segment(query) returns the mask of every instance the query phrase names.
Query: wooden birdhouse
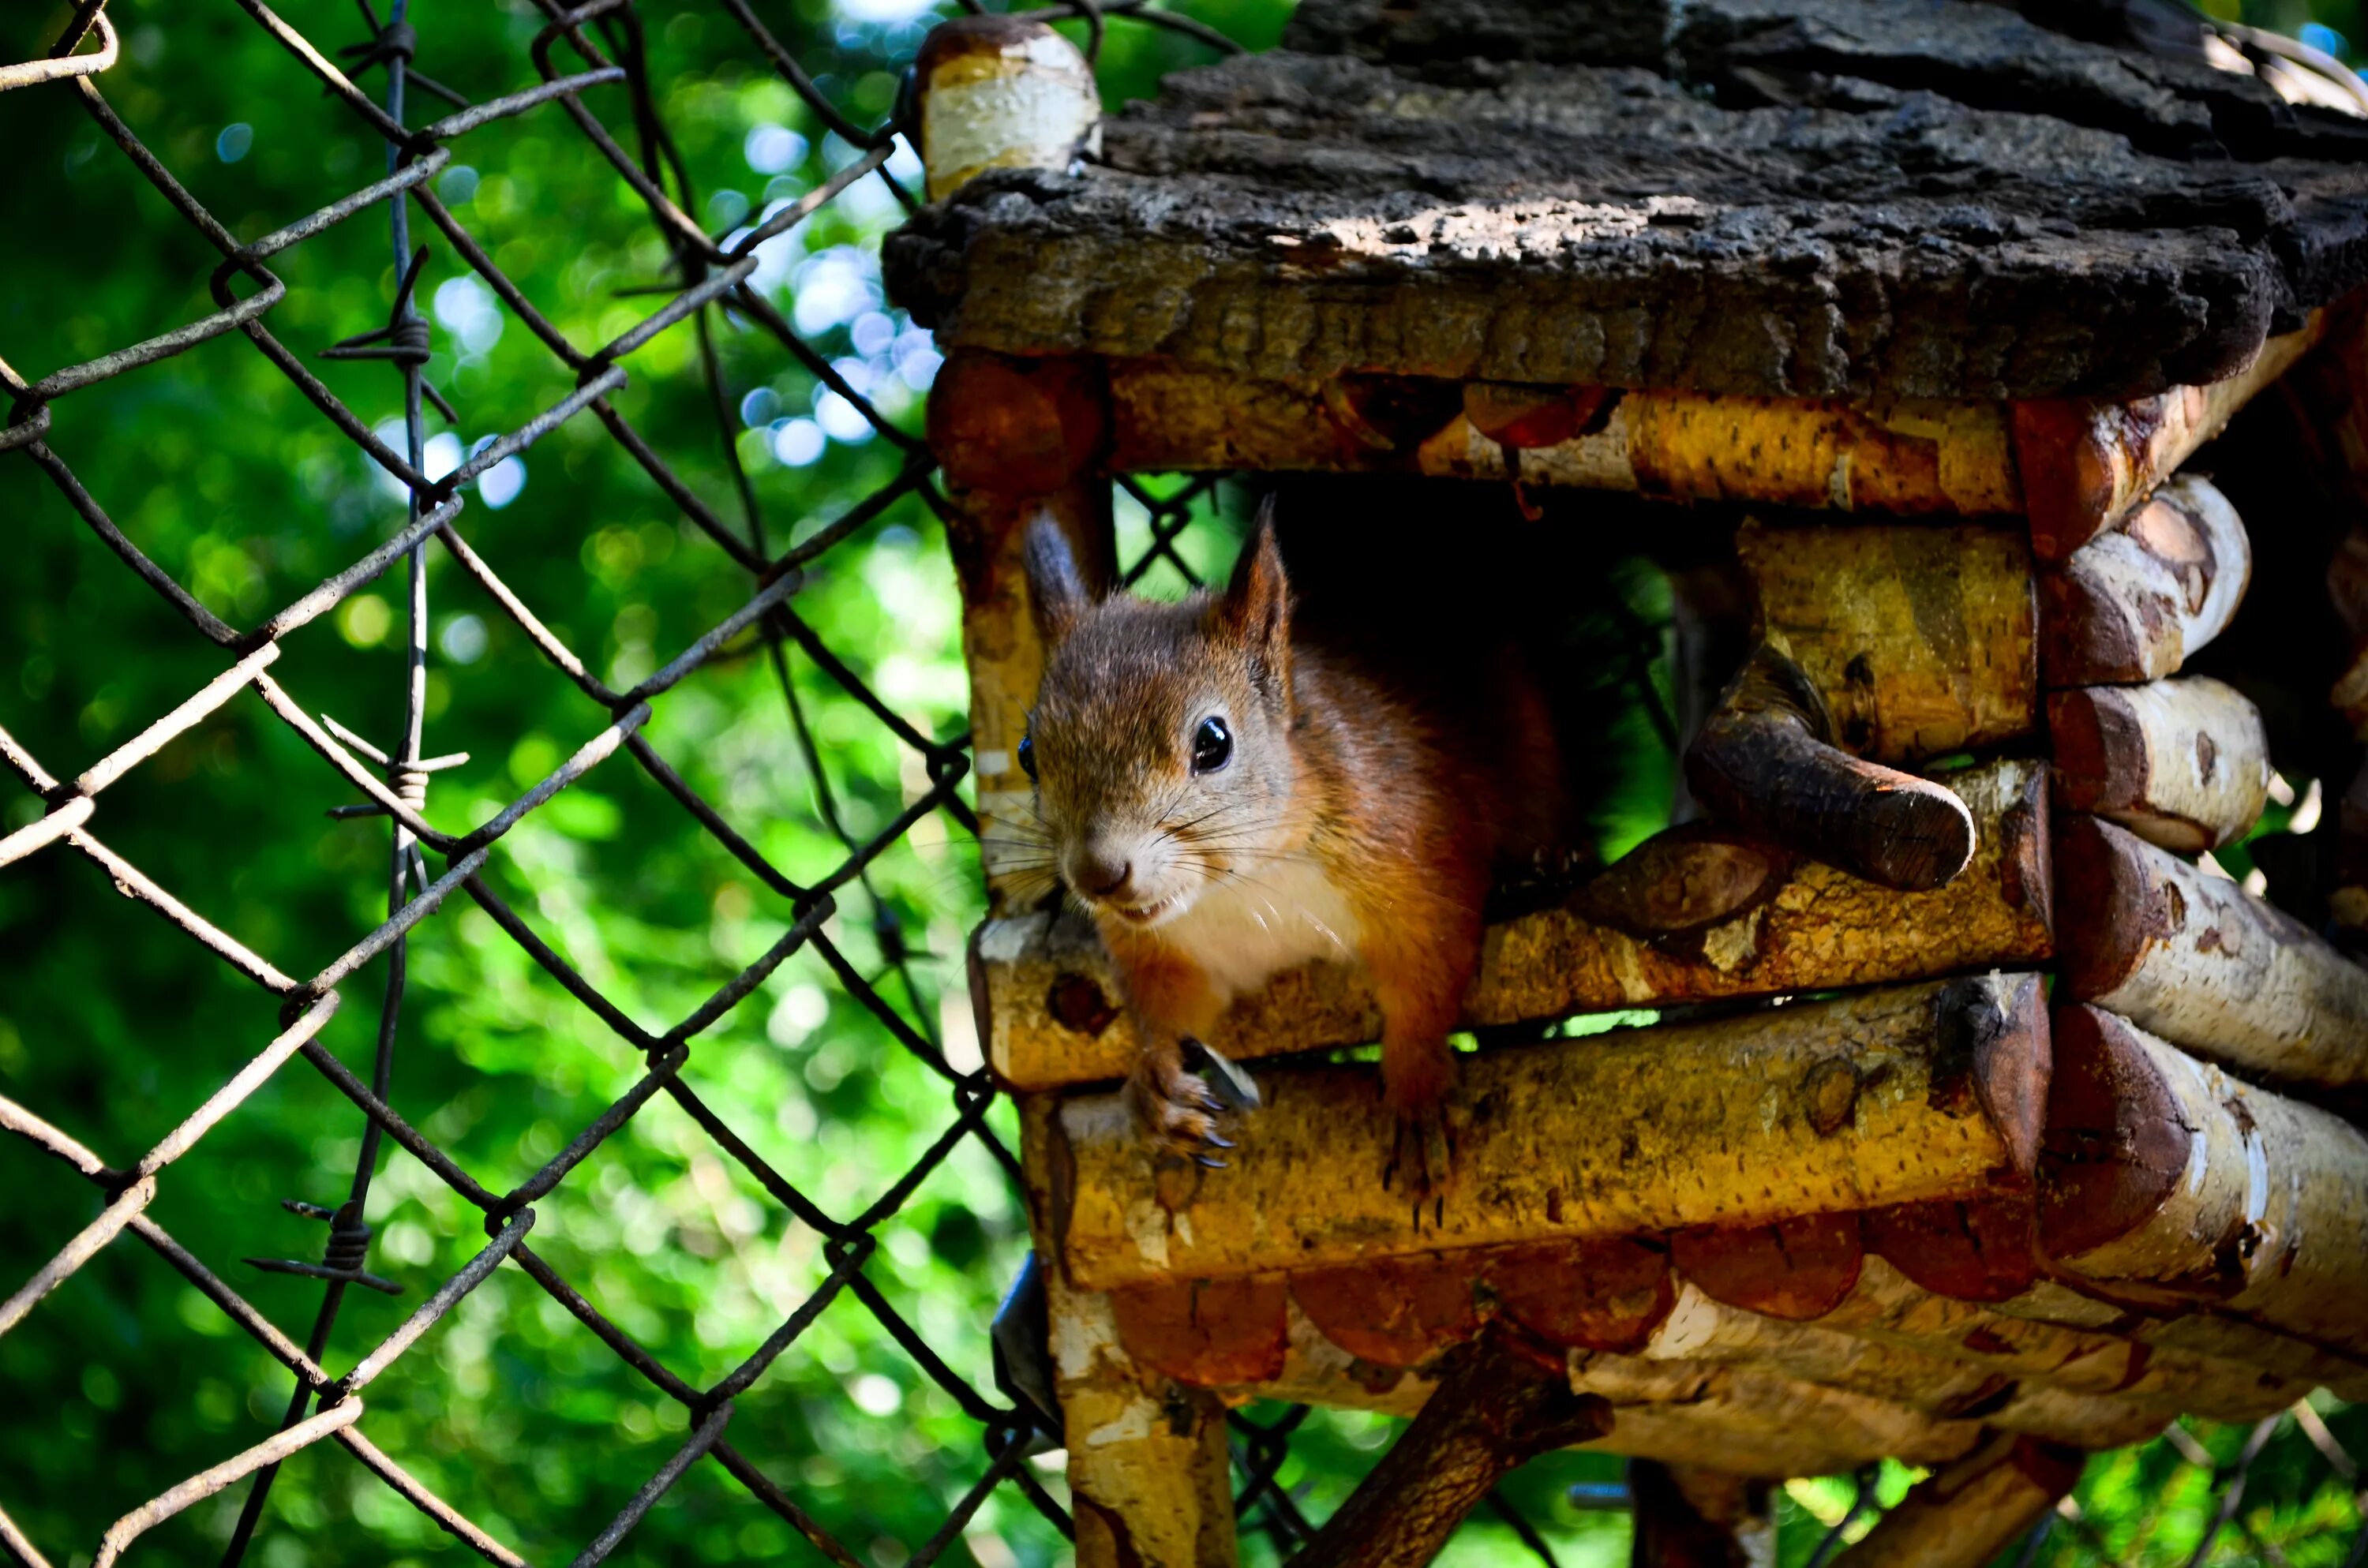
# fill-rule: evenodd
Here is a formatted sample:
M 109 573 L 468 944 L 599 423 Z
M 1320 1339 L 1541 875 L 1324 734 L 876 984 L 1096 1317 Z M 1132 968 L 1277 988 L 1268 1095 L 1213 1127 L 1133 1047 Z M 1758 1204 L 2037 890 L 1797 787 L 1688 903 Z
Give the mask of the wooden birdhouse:
M 990 917 L 973 943 L 973 989 L 992 1068 L 1017 1093 L 1083 1565 L 1214 1568 L 1235 1562 L 1224 1411 L 1251 1395 L 1413 1414 L 1422 1451 L 1366 1489 L 1317 1562 L 1418 1562 L 1504 1468 L 1550 1446 L 1583 1443 L 1668 1466 L 1636 1506 L 1758 1528 L 1719 1480 L 1828 1473 L 1894 1456 L 1935 1471 L 1847 1561 L 1979 1564 L 2053 1506 L 2088 1452 L 2146 1439 L 2180 1413 L 2251 1421 L 2318 1386 L 2368 1399 L 2368 977 L 2337 944 L 2368 921 L 2368 790 L 2335 808 L 2368 695 L 2368 103 L 2305 51 L 2134 0 L 2009 6 L 1887 0 L 1303 0 L 1281 51 L 1188 72 L 1105 122 L 1084 57 L 1038 20 L 973 17 L 938 28 L 917 67 L 929 202 L 886 246 L 890 288 L 946 351 L 928 415 L 955 521 Z M 1552 903 L 1493 925 L 1465 1018 L 1496 1037 L 1595 1011 L 1663 1009 L 1660 1025 L 1464 1056 L 1452 1196 L 1417 1210 L 1375 1180 L 1391 1133 L 1369 1064 L 1286 1060 L 1371 1040 L 1374 1000 L 1354 971 L 1314 964 L 1234 1007 L 1220 1044 L 1265 1090 L 1224 1171 L 1156 1163 L 1112 1092 L 1134 1049 L 1114 974 L 1089 926 L 1014 898 L 994 841 L 1030 800 L 1016 752 L 1042 663 L 1019 561 L 1021 526 L 1049 510 L 1084 562 L 1110 569 L 1114 478 L 1180 472 L 1375 473 L 1594 496 L 1583 526 L 1645 537 L 1681 514 L 1724 529 L 1741 630 L 1684 744 L 1695 822 L 1653 839 Z M 2327 825 L 2282 850 L 2273 902 L 2218 871 L 2284 784 L 2271 756 L 2328 783 Z

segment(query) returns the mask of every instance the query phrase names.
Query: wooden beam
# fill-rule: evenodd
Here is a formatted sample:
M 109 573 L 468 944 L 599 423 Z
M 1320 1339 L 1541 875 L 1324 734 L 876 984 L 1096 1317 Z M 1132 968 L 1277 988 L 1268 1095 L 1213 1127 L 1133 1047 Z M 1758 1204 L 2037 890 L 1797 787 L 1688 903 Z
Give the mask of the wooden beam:
M 1295 1568 L 1421 1568 L 1433 1561 L 1452 1532 L 1504 1476 L 1532 1457 L 1602 1436 L 1612 1424 L 1608 1403 L 1576 1388 L 1552 1360 L 1537 1358 L 1502 1332 L 1491 1329 L 1447 1354 L 1439 1365 L 1436 1388 L 1410 1426 L 1292 1561 Z
M 2051 399 L 2015 403 L 2011 411 L 2014 449 L 2035 551 L 2043 561 L 2060 561 L 2120 520 L 2224 427 L 2237 410 L 2294 364 L 2325 331 L 2325 313 L 2317 312 L 2301 331 L 2268 340 L 2251 364 L 2233 377 L 2201 386 L 2185 386 L 2123 403 Z
M 1736 533 L 1737 554 L 1757 589 L 1762 639 L 1797 664 L 1831 712 L 1836 744 L 1855 755 L 1895 765 L 2021 739 L 2035 728 L 2038 697 L 2035 599 L 2028 541 L 2021 528 L 1905 524 L 1774 527 L 1748 520 Z
M 2013 1192 L 1970 1203 L 1914 1204 L 1871 1211 L 1859 1218 L 1867 1250 L 1884 1258 L 1916 1284 L 1938 1295 L 1993 1305 L 2002 1313 L 2072 1328 L 2107 1333 L 2175 1358 L 2225 1364 L 2203 1381 L 2234 1388 L 2248 1374 L 2257 1385 L 2241 1392 L 2245 1403 L 2265 1413 L 2288 1394 L 2323 1384 L 2355 1401 L 2368 1390 L 2368 1359 L 2353 1360 L 2325 1346 L 2200 1307 L 2192 1298 L 2166 1308 L 2136 1303 L 2078 1281 L 2078 1290 L 2049 1277 L 2036 1244 L 2036 1194 Z
M 1723 397 L 1681 392 L 1536 386 L 1468 396 L 1457 380 L 1346 374 L 1325 379 L 1263 380 L 1151 358 L 1107 360 L 1113 399 L 1113 462 L 1122 472 L 1197 470 L 1387 472 L 1614 490 L 1680 500 L 1732 500 L 1904 515 L 1984 516 L 2020 511 L 2006 411 L 1998 403 L 1909 402 L 1878 407 L 1832 400 Z M 1519 400 L 1526 419 L 1502 416 Z
M 2104 816 L 2163 848 L 2190 855 L 2236 842 L 2252 828 L 2267 803 L 2271 767 L 2266 730 L 2256 706 L 2234 688 L 2209 677 L 2193 676 L 2131 687 L 2095 687 L 2050 693 L 2047 707 L 2057 806 Z
M 1214 1394 L 1182 1384 L 1133 1361 L 1121 1343 L 1108 1297 L 1076 1290 L 1048 1270 L 1047 1288 L 1058 1398 L 1062 1407 L 1078 1568 L 1236 1568 L 1237 1555 L 1224 1408 Z
M 2089 816 L 2058 818 L 2055 842 L 2058 905 L 2064 926 L 2063 981 L 2068 997 L 2116 1012 L 2187 1051 L 2268 1078 L 2326 1092 L 2354 1090 L 2368 1081 L 2368 973 L 2283 912 L 2112 824 Z
M 930 389 L 927 433 L 947 479 L 948 536 L 963 602 L 963 653 L 971 682 L 972 740 L 982 862 L 992 911 L 1039 901 L 1055 886 L 1037 841 L 1032 784 L 1019 766 L 1017 752 L 1045 658 L 1030 609 L 1024 562 L 1024 534 L 1035 517 L 1048 514 L 1059 523 L 1082 569 L 1102 583 L 1116 580 L 1110 488 L 1095 468 L 1103 438 L 1101 394 L 1090 365 L 1061 360 L 1019 361 L 974 351 L 951 356 Z
M 1556 908 L 1491 926 L 1464 1016 L 1470 1025 L 1495 1025 L 1595 1010 L 1880 984 L 1984 967 L 2035 965 L 2053 954 L 2044 767 L 2009 759 L 1945 776 L 1976 825 L 1972 864 L 1948 887 L 1916 895 L 1887 891 L 1825 865 L 1693 826 L 1649 841 Z M 1136 1047 L 1114 969 L 1087 921 L 1042 914 L 990 921 L 973 939 L 973 961 L 989 1059 L 1003 1081 L 1026 1090 L 1113 1080 L 1129 1072 Z M 1316 965 L 1292 972 L 1232 1008 L 1212 1043 L 1237 1062 L 1376 1039 L 1380 1018 L 1366 981 L 1349 966 Z
M 2131 514 L 2039 574 L 2041 678 L 2051 687 L 2147 681 L 2175 674 L 2188 658 L 2225 631 L 2247 592 L 2251 570 L 2251 544 L 2244 524 L 2216 487 L 2199 476 L 2181 474 L 2170 479 Z
M 1792 659 L 1763 643 L 1735 678 L 1684 756 L 1686 777 L 1694 797 L 1713 818 L 1728 825 L 1891 889 L 1916 893 L 1944 886 L 1964 869 L 1973 856 L 1975 830 L 1969 808 L 1944 785 L 1854 756 L 1837 746 L 1833 718 L 1822 699 Z
M 1136 1349 L 1147 1340 L 1112 1296 L 1078 1288 L 1062 1265 L 1053 1232 L 1058 1200 L 1051 1153 L 1057 1106 L 1051 1096 L 1037 1096 L 1019 1102 L 1022 1165 L 1031 1234 L 1045 1291 L 1052 1393 L 1060 1409 L 1075 1525 L 1077 1568 L 1238 1568 L 1224 1404 L 1217 1396 Z M 1250 1314 L 1240 1310 L 1245 1292 L 1237 1290 L 1210 1316 L 1231 1305 L 1235 1317 L 1203 1335 L 1203 1343 L 1232 1344 Z
M 1760 1223 L 1799 1212 L 1973 1195 L 2031 1168 L 2045 1079 L 2045 1020 L 2036 975 L 2006 975 L 1881 990 L 1715 1021 L 1465 1056 L 1446 1116 L 1457 1159 L 1443 1199 L 1417 1212 L 1378 1181 L 1395 1134 L 1374 1070 L 1364 1066 L 1281 1069 L 1265 1074 L 1266 1108 L 1245 1119 L 1227 1170 L 1157 1165 L 1119 1096 L 1103 1093 L 1063 1101 L 1046 1154 L 1060 1176 L 1053 1230 L 1069 1276 L 1086 1289 L 1314 1268 L 1462 1246 L 1624 1234 L 1703 1223 Z M 1782 1168 L 1786 1179 L 1773 1186 L 1752 1173 Z
M 2360 1355 L 2368 1350 L 2368 1135 L 2332 1114 L 2237 1082 L 2112 1014 L 2085 1006 L 2056 1011 L 2057 1058 L 2041 1167 L 2037 1243 L 2054 1268 L 2120 1297 L 2159 1304 L 2214 1302 L 2227 1313 Z
M 1843 1557 L 1852 1568 L 1981 1568 L 2032 1526 L 2077 1484 L 2086 1457 L 2077 1449 L 2000 1433 L 1973 1451 L 1920 1482 Z

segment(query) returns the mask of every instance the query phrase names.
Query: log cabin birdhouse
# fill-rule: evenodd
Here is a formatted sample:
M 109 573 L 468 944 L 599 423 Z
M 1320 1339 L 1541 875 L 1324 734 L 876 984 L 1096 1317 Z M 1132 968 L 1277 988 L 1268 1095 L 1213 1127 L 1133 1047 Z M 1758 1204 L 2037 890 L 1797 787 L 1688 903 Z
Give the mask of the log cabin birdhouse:
M 1639 1457 L 1639 1540 L 1711 1521 L 1748 1555 L 1752 1480 L 1833 1472 L 1893 1456 L 1934 1471 L 1847 1561 L 1979 1564 L 2045 1513 L 2091 1451 L 2147 1438 L 2180 1413 L 2252 1421 L 2317 1387 L 2368 1399 L 2368 977 L 2346 951 L 2368 919 L 2368 790 L 2347 792 L 2368 695 L 2368 108 L 2356 78 L 2303 49 L 2135 0 L 1994 6 L 1965 0 L 1303 0 L 1281 51 L 1186 72 L 1105 122 L 1085 57 L 1041 20 L 978 16 L 939 28 L 916 67 L 929 204 L 887 244 L 889 285 L 948 355 L 928 407 L 962 582 L 989 919 L 973 942 L 973 989 L 993 1070 L 1017 1093 L 1082 1564 L 1214 1568 L 1235 1562 L 1224 1410 L 1255 1394 L 1417 1415 L 1408 1436 L 1304 1562 L 1420 1562 L 1508 1465 L 1567 1443 Z M 1029 612 L 1020 530 L 1049 512 L 1089 569 L 1111 570 L 1113 479 L 1170 472 L 1372 475 L 1436 487 L 1436 551 L 1455 551 L 1465 508 L 1564 504 L 1541 524 L 1645 542 L 1682 525 L 1722 541 L 1693 615 L 1718 657 L 1681 737 L 1691 821 L 1490 930 L 1465 1023 L 1529 1044 L 1462 1058 L 1449 1197 L 1415 1211 L 1377 1180 L 1391 1133 L 1370 1063 L 1306 1058 L 1373 1038 L 1374 997 L 1354 971 L 1314 964 L 1235 1004 L 1218 1043 L 1264 1090 L 1222 1171 L 1156 1161 L 1112 1092 L 1135 1048 L 1115 975 L 1089 925 L 1019 897 L 996 841 L 1031 809 L 1017 751 L 1044 657 Z M 2220 864 L 2296 777 L 2326 780 L 2285 841 L 2242 883 Z M 1656 1008 L 1653 1027 L 1548 1039 L 1556 1019 Z

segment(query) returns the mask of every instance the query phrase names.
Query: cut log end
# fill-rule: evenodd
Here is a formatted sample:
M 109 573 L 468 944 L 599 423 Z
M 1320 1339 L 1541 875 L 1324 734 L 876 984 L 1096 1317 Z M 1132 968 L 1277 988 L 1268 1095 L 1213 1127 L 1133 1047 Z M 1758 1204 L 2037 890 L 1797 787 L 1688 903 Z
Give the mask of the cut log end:
M 2066 1006 L 2055 1009 L 2054 1025 L 2055 1064 L 2048 1101 L 2048 1119 L 2035 1223 L 2039 1246 L 2049 1256 L 2077 1256 L 2125 1234 L 2151 1217 L 2188 1170 L 2192 1142 L 2171 1088 L 2126 1021 L 2094 1006 Z
M 1752 659 L 1688 752 L 1685 774 L 1697 800 L 1723 821 L 1887 888 L 1920 892 L 1945 886 L 1969 865 L 1976 844 L 1973 818 L 1965 803 L 1943 785 L 1851 756 L 1829 743 L 1830 720 L 1796 665 L 1765 646 Z
M 2236 841 L 2251 829 L 2266 804 L 2270 767 L 2266 730 L 2254 705 L 2232 687 L 2203 676 L 2128 687 L 2089 687 L 2050 694 L 2048 710 L 2057 797 L 2065 807 L 2106 816 L 2157 846 L 2193 855 Z

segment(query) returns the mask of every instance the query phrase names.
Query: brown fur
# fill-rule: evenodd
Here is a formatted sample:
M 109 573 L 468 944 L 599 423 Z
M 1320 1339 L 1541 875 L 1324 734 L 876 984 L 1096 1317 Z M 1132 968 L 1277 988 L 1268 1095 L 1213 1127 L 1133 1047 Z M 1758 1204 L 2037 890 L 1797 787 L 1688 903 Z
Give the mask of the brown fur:
M 1496 874 L 1555 844 L 1564 816 L 1560 766 L 1545 702 L 1507 649 L 1467 657 L 1385 661 L 1425 672 L 1412 676 L 1295 625 L 1288 583 L 1269 520 L 1262 517 L 1227 590 L 1164 605 L 1122 596 L 1098 598 L 1082 582 L 1058 530 L 1040 522 L 1030 535 L 1030 582 L 1049 659 L 1030 726 L 1045 846 L 1068 889 L 1090 909 L 1117 965 L 1145 1049 L 1133 1087 L 1152 1135 L 1168 1149 L 1191 1153 L 1217 1132 L 1209 1100 L 1182 1065 L 1181 1041 L 1196 1038 L 1222 1051 L 1221 1014 L 1267 958 L 1284 969 L 1310 955 L 1354 960 L 1367 969 L 1383 1016 L 1383 1070 L 1388 1104 L 1432 1137 L 1454 1063 L 1447 1040 L 1479 961 L 1484 905 Z M 1190 769 L 1193 733 L 1212 713 L 1232 730 L 1233 757 L 1224 768 L 1196 778 Z M 1211 931 L 1209 921 L 1231 907 L 1258 930 Z M 1138 920 L 1126 912 L 1172 898 L 1178 911 Z M 1329 921 L 1344 911 L 1354 929 L 1336 936 Z M 1398 623 L 1394 637 L 1419 638 L 1421 627 Z M 1437 678 L 1460 662 L 1461 681 Z

